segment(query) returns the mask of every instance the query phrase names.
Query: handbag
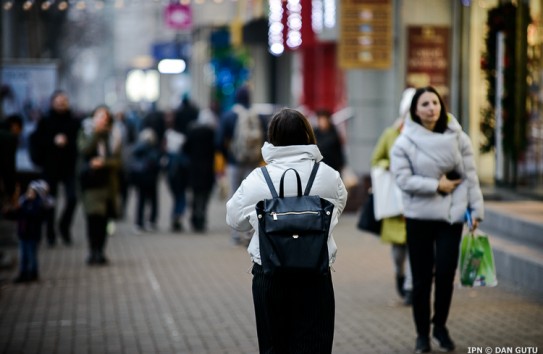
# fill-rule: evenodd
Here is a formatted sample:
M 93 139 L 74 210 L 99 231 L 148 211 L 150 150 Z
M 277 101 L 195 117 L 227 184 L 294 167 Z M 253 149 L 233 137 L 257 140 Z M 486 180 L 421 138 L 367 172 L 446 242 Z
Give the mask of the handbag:
M 374 234 L 375 236 L 379 236 L 381 229 L 381 221 L 375 218 L 374 209 L 374 197 L 373 193 L 369 193 L 369 194 L 363 207 L 361 210 L 359 218 L 357 224 L 357 228 L 361 231 L 368 232 Z
M 390 171 L 380 167 L 373 167 L 371 171 L 372 188 L 374 196 L 374 210 L 375 218 L 378 220 L 389 217 L 397 216 L 403 214 L 403 210 L 402 193 L 398 186 L 396 185 L 394 177 Z
M 292 168 L 285 170 L 281 176 L 279 194 L 276 190 L 265 166 L 261 169 L 273 198 L 259 201 L 256 206 L 259 228 L 260 253 L 264 274 L 281 273 L 326 274 L 329 270 L 329 257 L 327 243 L 334 205 L 329 201 L 316 195 L 309 195 L 310 191 L 320 163 L 315 163 L 303 195 L 300 177 L 297 171 Z M 292 170 L 296 177 L 297 187 L 297 196 L 284 197 L 284 183 L 285 175 Z

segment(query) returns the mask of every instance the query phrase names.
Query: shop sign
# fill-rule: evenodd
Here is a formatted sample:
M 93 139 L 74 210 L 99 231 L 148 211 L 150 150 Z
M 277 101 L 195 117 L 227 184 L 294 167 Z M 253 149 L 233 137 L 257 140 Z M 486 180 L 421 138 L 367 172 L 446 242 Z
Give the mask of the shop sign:
M 426 26 L 408 26 L 406 73 L 406 86 L 420 87 L 432 85 L 441 94 L 446 102 L 448 101 L 450 86 L 450 79 L 449 70 L 450 66 L 449 43 L 450 30 L 449 27 Z
M 389 69 L 392 63 L 392 24 L 393 10 L 391 0 L 346 0 L 341 2 L 341 15 L 339 49 L 339 62 L 341 67 L 345 69 Z
M 178 30 L 184 30 L 192 28 L 192 14 L 190 6 L 176 3 L 170 3 L 165 9 L 165 19 L 166 25 L 170 28 Z

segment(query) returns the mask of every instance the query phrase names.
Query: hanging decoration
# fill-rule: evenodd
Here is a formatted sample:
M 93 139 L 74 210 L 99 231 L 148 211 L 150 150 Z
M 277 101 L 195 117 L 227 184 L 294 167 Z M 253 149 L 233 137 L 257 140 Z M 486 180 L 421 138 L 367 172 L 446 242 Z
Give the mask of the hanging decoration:
M 520 2 L 516 5 L 509 3 L 500 5 L 488 11 L 487 25 L 488 31 L 485 41 L 486 49 L 481 58 L 481 67 L 484 73 L 487 86 L 487 107 L 482 110 L 482 119 L 480 127 L 484 140 L 480 147 L 481 152 L 492 152 L 496 145 L 495 126 L 496 121 L 495 112 L 497 87 L 496 86 L 497 42 L 497 34 L 503 31 L 505 39 L 505 46 L 503 62 L 503 94 L 502 99 L 503 133 L 502 137 L 504 154 L 515 158 L 516 152 L 525 150 L 526 139 L 520 140 L 521 146 L 515 146 L 515 120 L 520 119 L 524 123 L 516 125 L 523 131 L 517 133 L 526 136 L 526 126 L 527 114 L 515 116 L 516 109 L 515 94 L 521 88 L 517 87 L 515 71 L 518 64 L 515 53 L 516 43 L 517 11 L 519 6 L 525 6 L 522 12 L 526 17 L 521 22 L 527 26 L 523 33 L 527 33 L 527 27 L 530 22 L 528 5 Z

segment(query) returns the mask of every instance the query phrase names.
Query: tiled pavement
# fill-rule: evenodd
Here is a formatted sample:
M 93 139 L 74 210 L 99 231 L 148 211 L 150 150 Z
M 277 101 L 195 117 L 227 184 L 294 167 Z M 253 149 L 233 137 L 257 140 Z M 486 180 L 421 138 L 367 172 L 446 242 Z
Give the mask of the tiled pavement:
M 91 267 L 85 265 L 84 225 L 80 211 L 74 228 L 76 241 L 72 247 L 58 246 L 52 249 L 42 248 L 40 254 L 42 280 L 38 284 L 14 285 L 5 281 L 0 290 L 0 353 L 89 353 L 212 353 L 258 353 L 251 292 L 250 260 L 244 248 L 230 244 L 228 229 L 224 222 L 224 201 L 215 196 L 210 211 L 212 218 L 209 232 L 204 235 L 190 233 L 171 234 L 166 229 L 170 199 L 162 193 L 162 231 L 155 233 L 134 234 L 129 222 L 117 223 L 117 231 L 108 244 L 109 267 Z M 335 234 L 339 249 L 333 277 L 336 297 L 336 321 L 334 354 L 381 353 L 412 353 L 415 336 L 410 308 L 402 306 L 395 293 L 390 249 L 376 238 L 355 230 L 356 215 L 343 215 Z M 528 352 L 526 347 L 534 347 L 543 353 L 543 299 L 522 293 L 502 281 L 498 287 L 486 289 L 456 288 L 449 323 L 450 334 L 457 343 L 457 353 L 468 353 L 468 347 L 490 348 L 494 352 L 510 348 L 513 353 Z M 2 272 L 0 278 L 10 278 L 15 274 Z

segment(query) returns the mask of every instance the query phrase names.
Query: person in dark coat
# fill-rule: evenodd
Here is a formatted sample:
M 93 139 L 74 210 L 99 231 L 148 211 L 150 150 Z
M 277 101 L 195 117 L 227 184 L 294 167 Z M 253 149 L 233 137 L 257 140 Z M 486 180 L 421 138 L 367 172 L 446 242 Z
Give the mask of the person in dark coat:
M 157 228 L 156 224 L 158 215 L 158 178 L 160 170 L 160 166 L 161 152 L 158 146 L 156 135 L 152 129 L 148 128 L 141 131 L 137 142 L 132 152 L 131 160 L 129 164 L 129 178 L 136 189 L 138 194 L 138 198 L 136 216 L 136 231 L 145 231 L 148 227 L 153 230 Z M 149 224 L 145 225 L 145 213 L 146 205 L 150 205 Z
M 42 168 L 43 177 L 50 187 L 51 196 L 56 197 L 59 184 L 64 185 L 65 206 L 58 224 L 58 229 L 64 243 L 68 245 L 72 243 L 71 228 L 76 205 L 76 180 L 75 175 L 78 153 L 76 140 L 80 127 L 80 123 L 71 112 L 69 100 L 67 94 L 62 91 L 56 91 L 51 97 L 51 108 L 48 114 L 39 121 L 36 129 L 30 139 L 30 154 L 34 163 Z M 50 246 L 56 244 L 55 219 L 55 212 L 53 207 L 47 217 L 47 239 Z
M 184 95 L 181 104 L 174 114 L 174 130 L 178 132 L 186 135 L 188 130 L 189 126 L 197 120 L 199 115 L 199 108 L 189 99 L 188 95 Z
M 323 109 L 317 111 L 317 126 L 314 130 L 315 136 L 317 140 L 317 145 L 323 156 L 323 162 L 324 162 L 337 171 L 341 173 L 345 163 L 345 160 L 343 150 L 343 144 L 340 136 L 332 122 L 331 115 L 329 111 Z
M 186 141 L 183 149 L 189 159 L 189 187 L 192 192 L 191 224 L 194 231 L 199 232 L 204 232 L 206 228 L 208 203 L 215 180 L 214 162 L 215 156 L 214 140 L 215 138 L 215 117 L 211 110 L 207 109 L 201 111 L 199 115 L 198 121 L 191 126 L 188 132 Z
M 8 117 L 0 123 L 0 208 L 5 204 L 13 203 L 16 197 L 16 155 L 19 136 L 22 129 L 23 121 L 21 116 L 17 114 Z

